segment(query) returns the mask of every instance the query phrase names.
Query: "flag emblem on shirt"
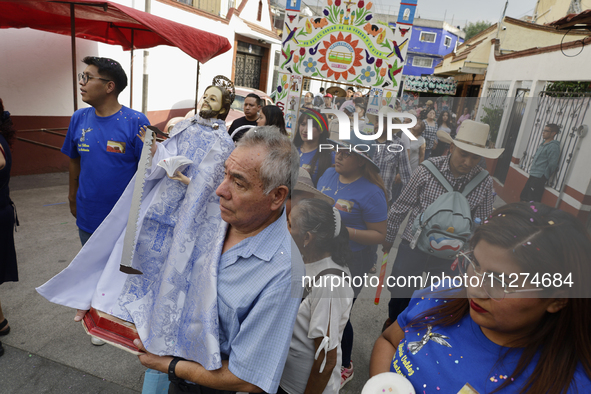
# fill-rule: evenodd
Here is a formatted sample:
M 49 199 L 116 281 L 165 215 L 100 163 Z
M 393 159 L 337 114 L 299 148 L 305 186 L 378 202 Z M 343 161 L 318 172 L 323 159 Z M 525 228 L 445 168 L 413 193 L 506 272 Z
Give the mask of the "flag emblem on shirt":
M 124 142 L 112 141 L 108 141 L 107 144 L 107 152 L 118 153 L 125 153 L 126 145 L 126 143 Z

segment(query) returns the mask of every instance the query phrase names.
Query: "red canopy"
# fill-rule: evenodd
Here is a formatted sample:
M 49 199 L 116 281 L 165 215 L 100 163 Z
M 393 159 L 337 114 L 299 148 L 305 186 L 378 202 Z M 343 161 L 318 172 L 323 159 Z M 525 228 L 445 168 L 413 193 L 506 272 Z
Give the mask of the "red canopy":
M 126 50 L 131 49 L 132 45 L 136 49 L 150 48 L 159 45 L 167 45 L 177 47 L 192 57 L 203 63 L 231 49 L 229 41 L 224 37 L 203 31 L 125 6 L 113 2 L 96 0 L 0 0 L 0 28 L 29 28 L 71 36 L 71 4 L 75 5 L 75 36 L 113 45 L 120 45 Z

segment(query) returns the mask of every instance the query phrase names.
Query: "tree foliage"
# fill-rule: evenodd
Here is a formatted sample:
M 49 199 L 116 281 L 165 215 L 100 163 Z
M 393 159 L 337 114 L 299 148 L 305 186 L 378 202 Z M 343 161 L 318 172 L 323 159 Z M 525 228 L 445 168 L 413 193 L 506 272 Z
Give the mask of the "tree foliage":
M 488 28 L 493 24 L 487 21 L 478 21 L 474 23 L 470 22 L 469 21 L 466 25 L 462 30 L 465 32 L 465 39 L 466 41 L 480 33 Z
M 587 93 L 591 92 L 591 83 L 588 81 L 556 81 L 554 82 L 549 82 L 545 90 L 552 92 L 560 92 Z

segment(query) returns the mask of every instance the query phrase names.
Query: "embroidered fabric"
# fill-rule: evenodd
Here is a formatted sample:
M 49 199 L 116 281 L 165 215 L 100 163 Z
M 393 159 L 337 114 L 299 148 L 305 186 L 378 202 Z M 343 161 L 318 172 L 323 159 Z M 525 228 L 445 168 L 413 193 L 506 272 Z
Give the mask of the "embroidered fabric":
M 221 253 L 225 232 L 225 227 L 220 215 L 218 198 L 214 192 L 225 176 L 223 165 L 234 147 L 223 122 L 217 119 L 202 119 L 197 116 L 177 124 L 169 139 L 159 145 L 144 187 L 144 198 L 140 210 L 136 250 L 132 266 L 140 268 L 144 275 L 127 275 L 120 272 L 119 267 L 127 219 L 131 203 L 135 178 L 130 183 L 113 210 L 68 267 L 36 290 L 51 302 L 79 309 L 88 309 L 90 305 L 97 309 L 134 323 L 147 350 L 158 355 L 172 355 L 199 362 L 208 370 L 219 369 L 221 365 L 218 337 L 219 329 L 217 302 L 217 266 Z M 182 173 L 192 179 L 189 185 L 167 178 L 165 170 L 156 165 L 160 160 L 181 154 L 193 161 Z

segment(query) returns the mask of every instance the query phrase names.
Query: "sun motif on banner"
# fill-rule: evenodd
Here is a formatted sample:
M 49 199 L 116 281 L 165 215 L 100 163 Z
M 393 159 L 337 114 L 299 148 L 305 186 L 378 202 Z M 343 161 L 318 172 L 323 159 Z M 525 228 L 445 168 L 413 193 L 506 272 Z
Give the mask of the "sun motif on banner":
M 317 61 L 322 64 L 321 71 L 326 71 L 326 78 L 332 78 L 336 81 L 342 78 L 348 81 L 348 74 L 357 75 L 356 67 L 362 66 L 363 57 L 362 53 L 363 49 L 358 47 L 359 40 L 352 40 L 352 35 L 348 33 L 345 37 L 340 31 L 337 36 L 331 34 L 329 39 L 322 42 L 323 48 L 318 51 L 322 56 Z

